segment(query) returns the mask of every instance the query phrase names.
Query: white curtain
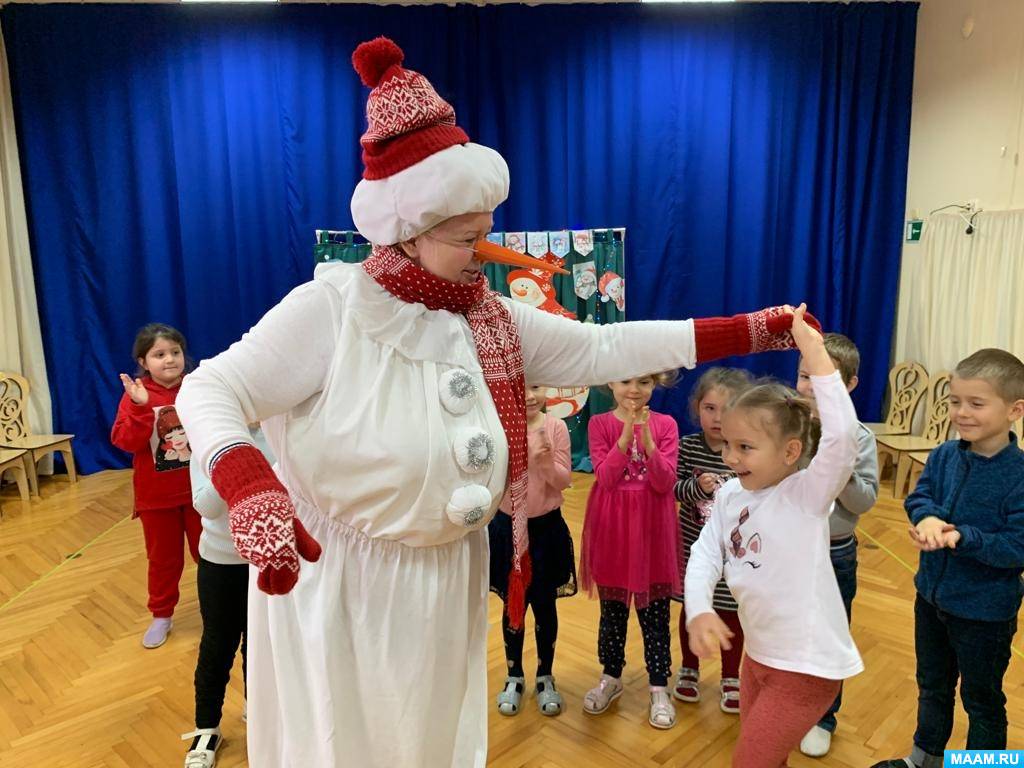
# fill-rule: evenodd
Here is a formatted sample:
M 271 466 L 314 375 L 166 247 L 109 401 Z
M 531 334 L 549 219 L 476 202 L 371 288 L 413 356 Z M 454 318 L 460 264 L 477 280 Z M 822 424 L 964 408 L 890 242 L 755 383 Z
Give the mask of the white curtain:
M 10 79 L 5 46 L 0 36 L 0 370 L 14 371 L 26 377 L 32 386 L 28 412 L 29 425 L 36 434 L 52 432 L 52 412 L 35 291 L 11 94 Z
M 966 235 L 967 223 L 957 215 L 937 215 L 925 223 L 920 250 L 908 256 L 905 249 L 901 280 L 894 362 L 913 360 L 919 362 L 930 372 L 953 369 L 957 362 L 980 348 L 995 347 L 1007 350 L 1024 360 L 1024 210 L 983 212 L 974 217 L 974 234 Z

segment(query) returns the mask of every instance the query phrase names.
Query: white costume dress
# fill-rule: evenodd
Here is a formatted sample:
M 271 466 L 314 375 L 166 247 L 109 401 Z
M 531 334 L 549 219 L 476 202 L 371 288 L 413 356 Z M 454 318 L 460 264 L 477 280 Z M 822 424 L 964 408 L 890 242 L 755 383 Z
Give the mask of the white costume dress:
M 204 363 L 187 378 L 177 401 L 197 459 L 205 468 L 219 448 L 251 440 L 246 424 L 259 419 L 279 463 L 274 468 L 289 492 L 299 518 L 324 550 L 318 563 L 301 562 L 298 584 L 285 596 L 266 596 L 250 582 L 248 653 L 248 754 L 252 768 L 445 768 L 484 767 L 487 741 L 486 658 L 488 563 L 486 524 L 496 511 L 505 487 L 508 452 L 504 432 L 481 372 L 470 328 L 463 316 L 404 302 L 387 293 L 357 265 L 336 264 L 319 266 L 314 280 L 297 288 L 226 352 Z M 625 323 L 602 327 L 566 320 L 511 301 L 507 304 L 520 331 L 527 383 L 591 385 L 696 363 L 692 321 Z M 469 485 L 484 486 L 491 496 L 472 525 L 458 525 L 446 512 L 455 490 Z M 473 379 L 475 394 L 450 384 L 459 369 Z M 467 449 L 467 439 L 481 430 L 491 436 Z

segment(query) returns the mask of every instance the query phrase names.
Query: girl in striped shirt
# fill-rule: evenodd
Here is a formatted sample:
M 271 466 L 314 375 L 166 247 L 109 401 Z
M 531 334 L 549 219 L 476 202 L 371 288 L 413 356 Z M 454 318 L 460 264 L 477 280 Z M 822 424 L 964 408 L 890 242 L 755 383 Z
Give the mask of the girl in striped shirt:
M 751 378 L 745 370 L 713 366 L 701 376 L 690 397 L 690 414 L 694 422 L 699 424 L 702 431 L 682 437 L 680 441 L 674 497 L 679 501 L 680 553 L 680 581 L 684 581 L 686 564 L 691 546 L 698 538 L 710 511 L 715 492 L 728 479 L 735 476 L 722 460 L 721 413 L 728 402 L 751 386 Z M 735 635 L 731 649 L 722 651 L 720 694 L 720 707 L 724 713 L 739 714 L 739 670 L 743 647 L 743 635 L 737 613 L 738 607 L 725 581 L 720 579 L 715 589 L 713 605 L 717 613 Z M 699 658 L 689 649 L 684 610 L 678 619 L 682 661 L 673 689 L 674 698 L 684 702 L 696 702 L 700 700 L 699 679 Z M 682 603 L 682 595 L 673 598 Z

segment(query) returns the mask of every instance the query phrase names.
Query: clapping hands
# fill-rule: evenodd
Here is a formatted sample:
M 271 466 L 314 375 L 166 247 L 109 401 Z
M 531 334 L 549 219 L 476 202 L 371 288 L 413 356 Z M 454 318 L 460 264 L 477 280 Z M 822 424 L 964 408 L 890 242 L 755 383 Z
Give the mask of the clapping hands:
M 945 548 L 955 549 L 961 538 L 961 534 L 954 525 L 948 523 L 935 516 L 929 516 L 920 521 L 916 526 L 909 526 L 908 532 L 915 547 L 922 551 L 930 552 Z

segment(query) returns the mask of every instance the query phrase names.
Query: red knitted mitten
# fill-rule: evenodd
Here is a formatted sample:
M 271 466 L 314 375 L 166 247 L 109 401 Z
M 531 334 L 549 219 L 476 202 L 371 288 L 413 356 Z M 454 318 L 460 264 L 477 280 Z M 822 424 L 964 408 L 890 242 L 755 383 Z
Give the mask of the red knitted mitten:
M 211 473 L 212 484 L 228 505 L 230 529 L 235 546 L 239 554 L 259 569 L 257 586 L 267 594 L 286 594 L 298 581 L 299 557 L 315 563 L 321 555 L 320 545 L 311 537 L 297 518 L 287 492 L 260 451 L 251 445 L 238 445 L 227 450 L 215 460 Z
M 783 307 L 777 306 L 751 313 L 735 315 L 731 317 L 700 318 L 694 320 L 696 354 L 698 364 L 728 356 L 748 354 L 765 351 L 796 349 L 791 332 L 792 314 Z M 809 313 L 805 315 L 806 323 L 816 330 L 821 331 L 820 323 Z

